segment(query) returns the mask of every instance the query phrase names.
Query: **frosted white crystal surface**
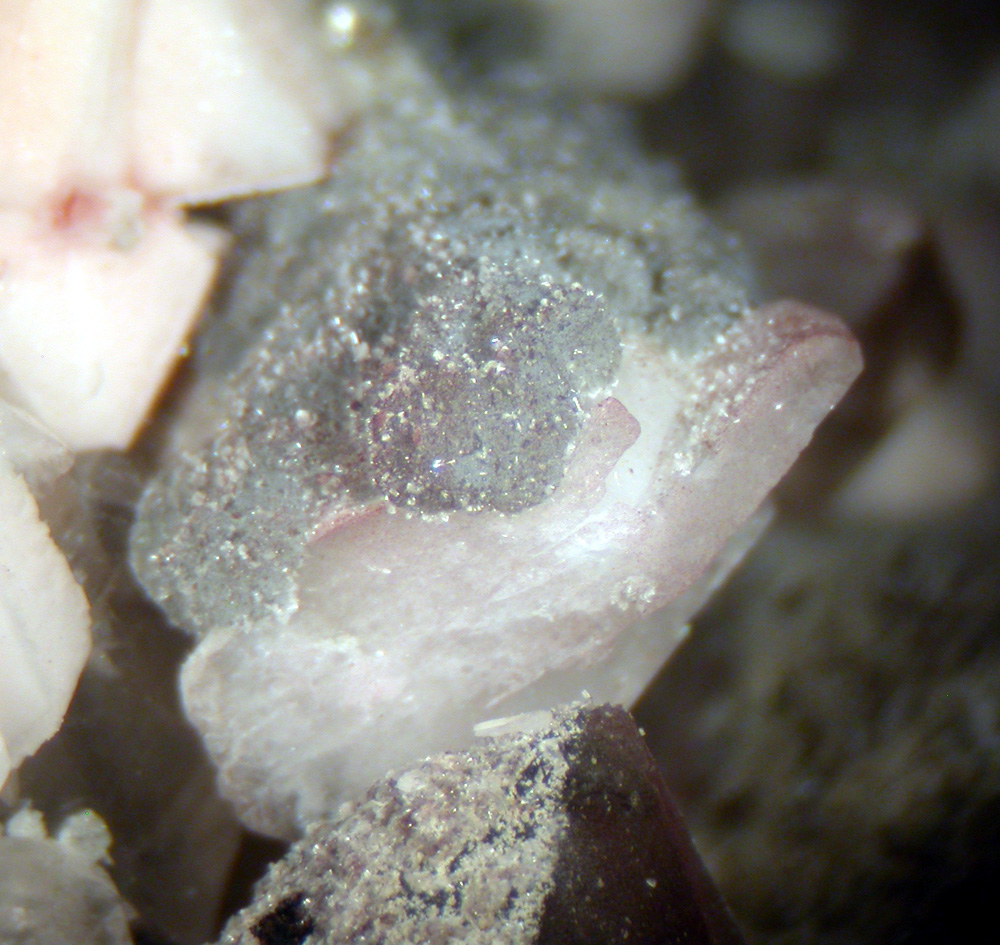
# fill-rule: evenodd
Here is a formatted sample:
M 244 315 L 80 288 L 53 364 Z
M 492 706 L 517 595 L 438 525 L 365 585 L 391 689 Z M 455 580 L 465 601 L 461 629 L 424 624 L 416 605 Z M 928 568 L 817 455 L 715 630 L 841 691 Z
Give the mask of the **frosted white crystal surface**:
M 331 155 L 330 131 L 341 126 L 353 111 L 344 71 L 322 54 L 310 30 L 310 21 L 296 5 L 265 0 L 146 0 L 138 5 L 138 35 L 135 52 L 133 136 L 138 177 L 147 190 L 192 204 L 316 181 L 327 171 Z
M 90 623 L 87 599 L 39 516 L 38 507 L 23 475 L 46 478 L 54 463 L 53 454 L 58 448 L 36 433 L 33 444 L 28 422 L 0 403 L 0 435 L 11 432 L 10 450 L 0 440 L 0 786 L 14 769 L 58 730 L 90 649 Z
M 107 873 L 83 852 L 45 837 L 28 835 L 16 824 L 9 824 L 6 837 L 0 830 L 0 941 L 14 945 L 132 945 L 128 925 L 128 909 Z
M 329 169 L 331 134 L 351 112 L 344 71 L 322 54 L 304 8 L 255 0 L 12 0 L 0 6 L 0 234 L 0 393 L 34 412 L 74 449 L 128 447 L 174 365 L 210 286 L 224 238 L 211 227 L 186 224 L 176 205 L 239 195 L 317 180 Z
M 226 239 L 212 226 L 183 225 L 176 211 L 144 211 L 125 221 L 125 245 L 115 245 L 114 237 L 48 231 L 31 216 L 17 211 L 0 214 L 0 256 L 4 269 L 0 287 L 0 383 L 6 396 L 31 411 L 66 442 L 78 448 L 127 446 L 140 426 L 184 344 L 214 274 L 217 256 Z

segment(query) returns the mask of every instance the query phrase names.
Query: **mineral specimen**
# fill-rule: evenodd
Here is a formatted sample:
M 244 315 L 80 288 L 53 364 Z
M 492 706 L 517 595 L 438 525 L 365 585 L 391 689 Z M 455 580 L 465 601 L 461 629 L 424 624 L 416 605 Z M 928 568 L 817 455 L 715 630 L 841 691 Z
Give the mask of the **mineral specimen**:
M 475 721 L 573 700 L 585 688 L 604 701 L 632 702 L 682 634 L 687 618 L 749 541 L 757 520 L 711 565 L 754 512 L 859 369 L 856 346 L 837 320 L 795 302 L 751 307 L 741 256 L 696 211 L 668 168 L 647 164 L 622 141 L 619 128 L 584 111 L 562 116 L 531 87 L 450 98 L 419 63 L 384 37 L 375 59 L 383 95 L 358 124 L 330 183 L 246 206 L 236 224 L 241 246 L 194 364 L 200 376 L 164 468 L 143 496 L 131 542 L 132 567 L 151 596 L 201 641 L 182 673 L 186 706 L 220 767 L 223 787 L 249 825 L 289 835 L 398 764 L 432 751 L 467 745 Z
M 687 832 L 630 717 L 619 707 L 566 709 L 543 720 L 539 730 L 501 735 L 462 753 L 438 755 L 374 784 L 365 799 L 334 820 L 315 824 L 261 883 L 253 903 L 229 922 L 218 945 L 396 945 L 447 942 L 475 945 L 568 945 L 579 943 L 647 945 L 739 945 L 741 938 L 690 843 Z
M 132 945 L 128 927 L 128 908 L 98 861 L 107 855 L 108 833 L 98 818 L 86 811 L 73 815 L 63 824 L 57 839 L 49 839 L 40 816 L 28 809 L 12 817 L 0 832 L 0 940 L 7 945 Z
M 17 0 L 0 4 L 0 350 L 4 396 L 34 413 L 74 449 L 126 448 L 135 437 L 183 347 L 212 282 L 226 238 L 214 225 L 186 222 L 178 206 L 315 181 L 328 170 L 331 131 L 343 124 L 352 107 L 338 63 L 311 43 L 313 30 L 299 5 L 252 0 Z
M 64 447 L 41 429 L 30 417 L 0 401 L 0 788 L 10 772 L 57 731 L 90 650 L 90 617 L 86 597 L 42 520 L 33 490 L 40 490 L 69 467 L 71 460 Z

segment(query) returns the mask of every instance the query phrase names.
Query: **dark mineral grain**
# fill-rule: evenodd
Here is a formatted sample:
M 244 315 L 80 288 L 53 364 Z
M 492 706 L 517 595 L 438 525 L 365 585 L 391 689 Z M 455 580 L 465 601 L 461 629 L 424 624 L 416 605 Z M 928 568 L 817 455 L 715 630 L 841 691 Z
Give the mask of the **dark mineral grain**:
M 602 707 L 586 713 L 580 733 L 568 742 L 565 753 L 570 766 L 561 798 L 569 821 L 555 869 L 553 888 L 545 902 L 537 941 L 546 945 L 570 945 L 628 943 L 632 945 L 665 945 L 676 942 L 735 943 L 742 941 L 689 839 L 685 826 L 631 717 L 618 707 Z
M 543 719 L 543 728 L 490 738 L 468 752 L 438 755 L 373 785 L 365 801 L 348 809 L 337 821 L 315 824 L 262 881 L 251 905 L 231 920 L 220 940 L 221 945 L 391 945 L 446 942 L 465 945 L 736 945 L 743 941 L 693 848 L 686 829 L 630 716 L 621 707 L 572 708 Z

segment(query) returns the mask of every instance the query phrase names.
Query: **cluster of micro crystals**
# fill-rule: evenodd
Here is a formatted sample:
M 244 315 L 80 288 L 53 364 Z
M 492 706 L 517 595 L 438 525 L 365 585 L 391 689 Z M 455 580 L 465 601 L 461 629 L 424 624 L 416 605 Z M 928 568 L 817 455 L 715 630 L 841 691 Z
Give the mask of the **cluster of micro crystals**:
M 620 356 L 620 341 L 602 302 L 577 283 L 552 284 L 552 276 L 540 270 L 533 281 L 525 277 L 531 263 L 515 258 L 511 264 L 499 265 L 488 258 L 457 259 L 449 252 L 445 272 L 431 272 L 428 291 L 406 302 L 407 312 L 399 326 L 377 341 L 360 407 L 361 429 L 369 434 L 374 487 L 396 505 L 426 511 L 493 509 L 512 513 L 540 502 L 561 479 L 569 450 L 581 427 L 585 409 L 610 388 Z
M 253 352 L 238 395 L 238 420 L 218 438 L 214 450 L 177 468 L 165 489 L 155 488 L 149 500 L 174 515 L 156 519 L 158 545 L 169 520 L 178 524 L 165 570 L 162 551 L 139 560 L 142 574 L 156 588 L 165 579 L 184 604 L 180 613 L 200 624 L 203 612 L 215 621 L 231 603 L 252 615 L 260 604 L 285 606 L 267 571 L 286 568 L 275 552 L 297 559 L 300 545 L 320 519 L 345 506 L 383 496 L 397 507 L 423 512 L 492 509 L 512 513 L 542 501 L 560 480 L 588 408 L 611 389 L 622 346 L 612 319 L 598 295 L 566 276 L 559 282 L 536 261 L 513 253 L 498 264 L 459 237 L 440 233 L 431 245 L 395 246 L 385 274 L 368 262 L 362 271 L 372 282 L 348 302 L 351 320 L 326 313 L 310 298 L 273 332 L 277 337 Z M 188 554 L 196 541 L 205 560 L 195 563 Z M 142 519 L 136 542 L 145 544 L 146 517 Z
M 379 67 L 381 99 L 359 120 L 328 183 L 245 205 L 235 216 L 236 250 L 193 358 L 196 380 L 163 462 L 141 501 L 131 541 L 131 564 L 141 583 L 174 622 L 202 638 L 181 674 L 185 705 L 220 769 L 220 785 L 249 824 L 287 836 L 411 757 L 468 744 L 473 724 L 486 717 L 546 707 L 590 691 L 598 698 L 626 703 L 635 698 L 680 637 L 688 617 L 719 575 L 712 561 L 749 518 L 857 370 L 852 347 L 834 320 L 805 311 L 752 311 L 742 261 L 693 208 L 668 169 L 643 162 L 598 117 L 560 115 L 521 89 L 516 105 L 493 89 L 485 98 L 452 98 L 402 53 Z M 779 416 L 770 407 L 778 397 L 790 404 Z
M 682 192 L 651 188 L 667 172 L 641 167 L 627 178 L 620 158 L 556 117 L 468 103 L 448 113 L 428 107 L 425 83 L 401 89 L 402 102 L 370 115 L 328 183 L 247 207 L 242 261 L 223 301 L 219 330 L 210 325 L 207 365 L 241 363 L 223 382 L 230 390 L 223 420 L 200 450 L 181 456 L 147 492 L 133 538 L 133 564 L 144 585 L 178 623 L 192 631 L 296 607 L 295 570 L 317 525 L 340 509 L 384 496 L 395 506 L 423 513 L 488 509 L 513 513 L 542 501 L 558 485 L 589 407 L 615 387 L 624 331 L 661 332 L 682 353 L 705 343 L 747 310 L 740 260 L 726 253 Z

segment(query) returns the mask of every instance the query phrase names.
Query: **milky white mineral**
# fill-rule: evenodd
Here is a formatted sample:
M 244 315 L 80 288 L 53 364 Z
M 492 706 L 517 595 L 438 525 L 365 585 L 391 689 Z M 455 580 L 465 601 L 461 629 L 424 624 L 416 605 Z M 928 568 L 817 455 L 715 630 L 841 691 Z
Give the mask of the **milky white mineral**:
M 534 0 L 533 4 L 541 15 L 544 53 L 562 78 L 577 86 L 604 93 L 649 93 L 677 84 L 695 61 L 704 43 L 716 4 L 713 0 Z
M 70 460 L 65 448 L 18 411 L 0 402 L 0 788 L 12 771 L 58 730 L 88 655 L 91 645 L 89 607 L 85 596 L 43 522 L 31 487 L 39 488 L 68 468 Z
M 48 837 L 41 815 L 27 808 L 16 814 L 4 825 L 0 825 L 0 941 L 10 945 L 132 945 L 128 926 L 129 910 L 100 862 L 106 859 L 110 837 L 102 821 L 93 812 L 83 811 L 66 818 L 55 840 Z
M 836 4 L 813 0 L 738 0 L 728 6 L 721 35 L 727 50 L 746 65 L 780 82 L 791 83 L 807 83 L 828 78 L 843 63 L 847 48 L 843 9 Z
M 690 616 L 760 526 L 754 512 L 860 368 L 857 347 L 838 320 L 796 302 L 752 306 L 741 257 L 695 210 L 667 168 L 644 164 L 602 121 L 514 103 L 532 90 L 450 104 L 433 82 L 398 62 L 382 72 L 385 97 L 358 125 L 330 183 L 249 205 L 237 225 L 241 253 L 194 361 L 201 379 L 186 413 L 192 425 L 142 499 L 131 541 L 132 567 L 151 596 L 200 641 L 182 672 L 185 704 L 220 769 L 221 785 L 248 824 L 268 833 L 290 834 L 409 758 L 469 743 L 475 722 L 575 699 L 583 689 L 614 703 L 634 700 L 679 640 Z
M 180 352 L 211 284 L 225 239 L 215 227 L 186 223 L 179 205 L 318 180 L 329 168 L 331 135 L 351 111 L 342 72 L 316 45 L 316 30 L 300 7 L 261 0 L 5 0 L 0 5 L 0 341 L 0 390 L 6 398 L 30 410 L 72 448 L 126 448 L 135 436 Z

